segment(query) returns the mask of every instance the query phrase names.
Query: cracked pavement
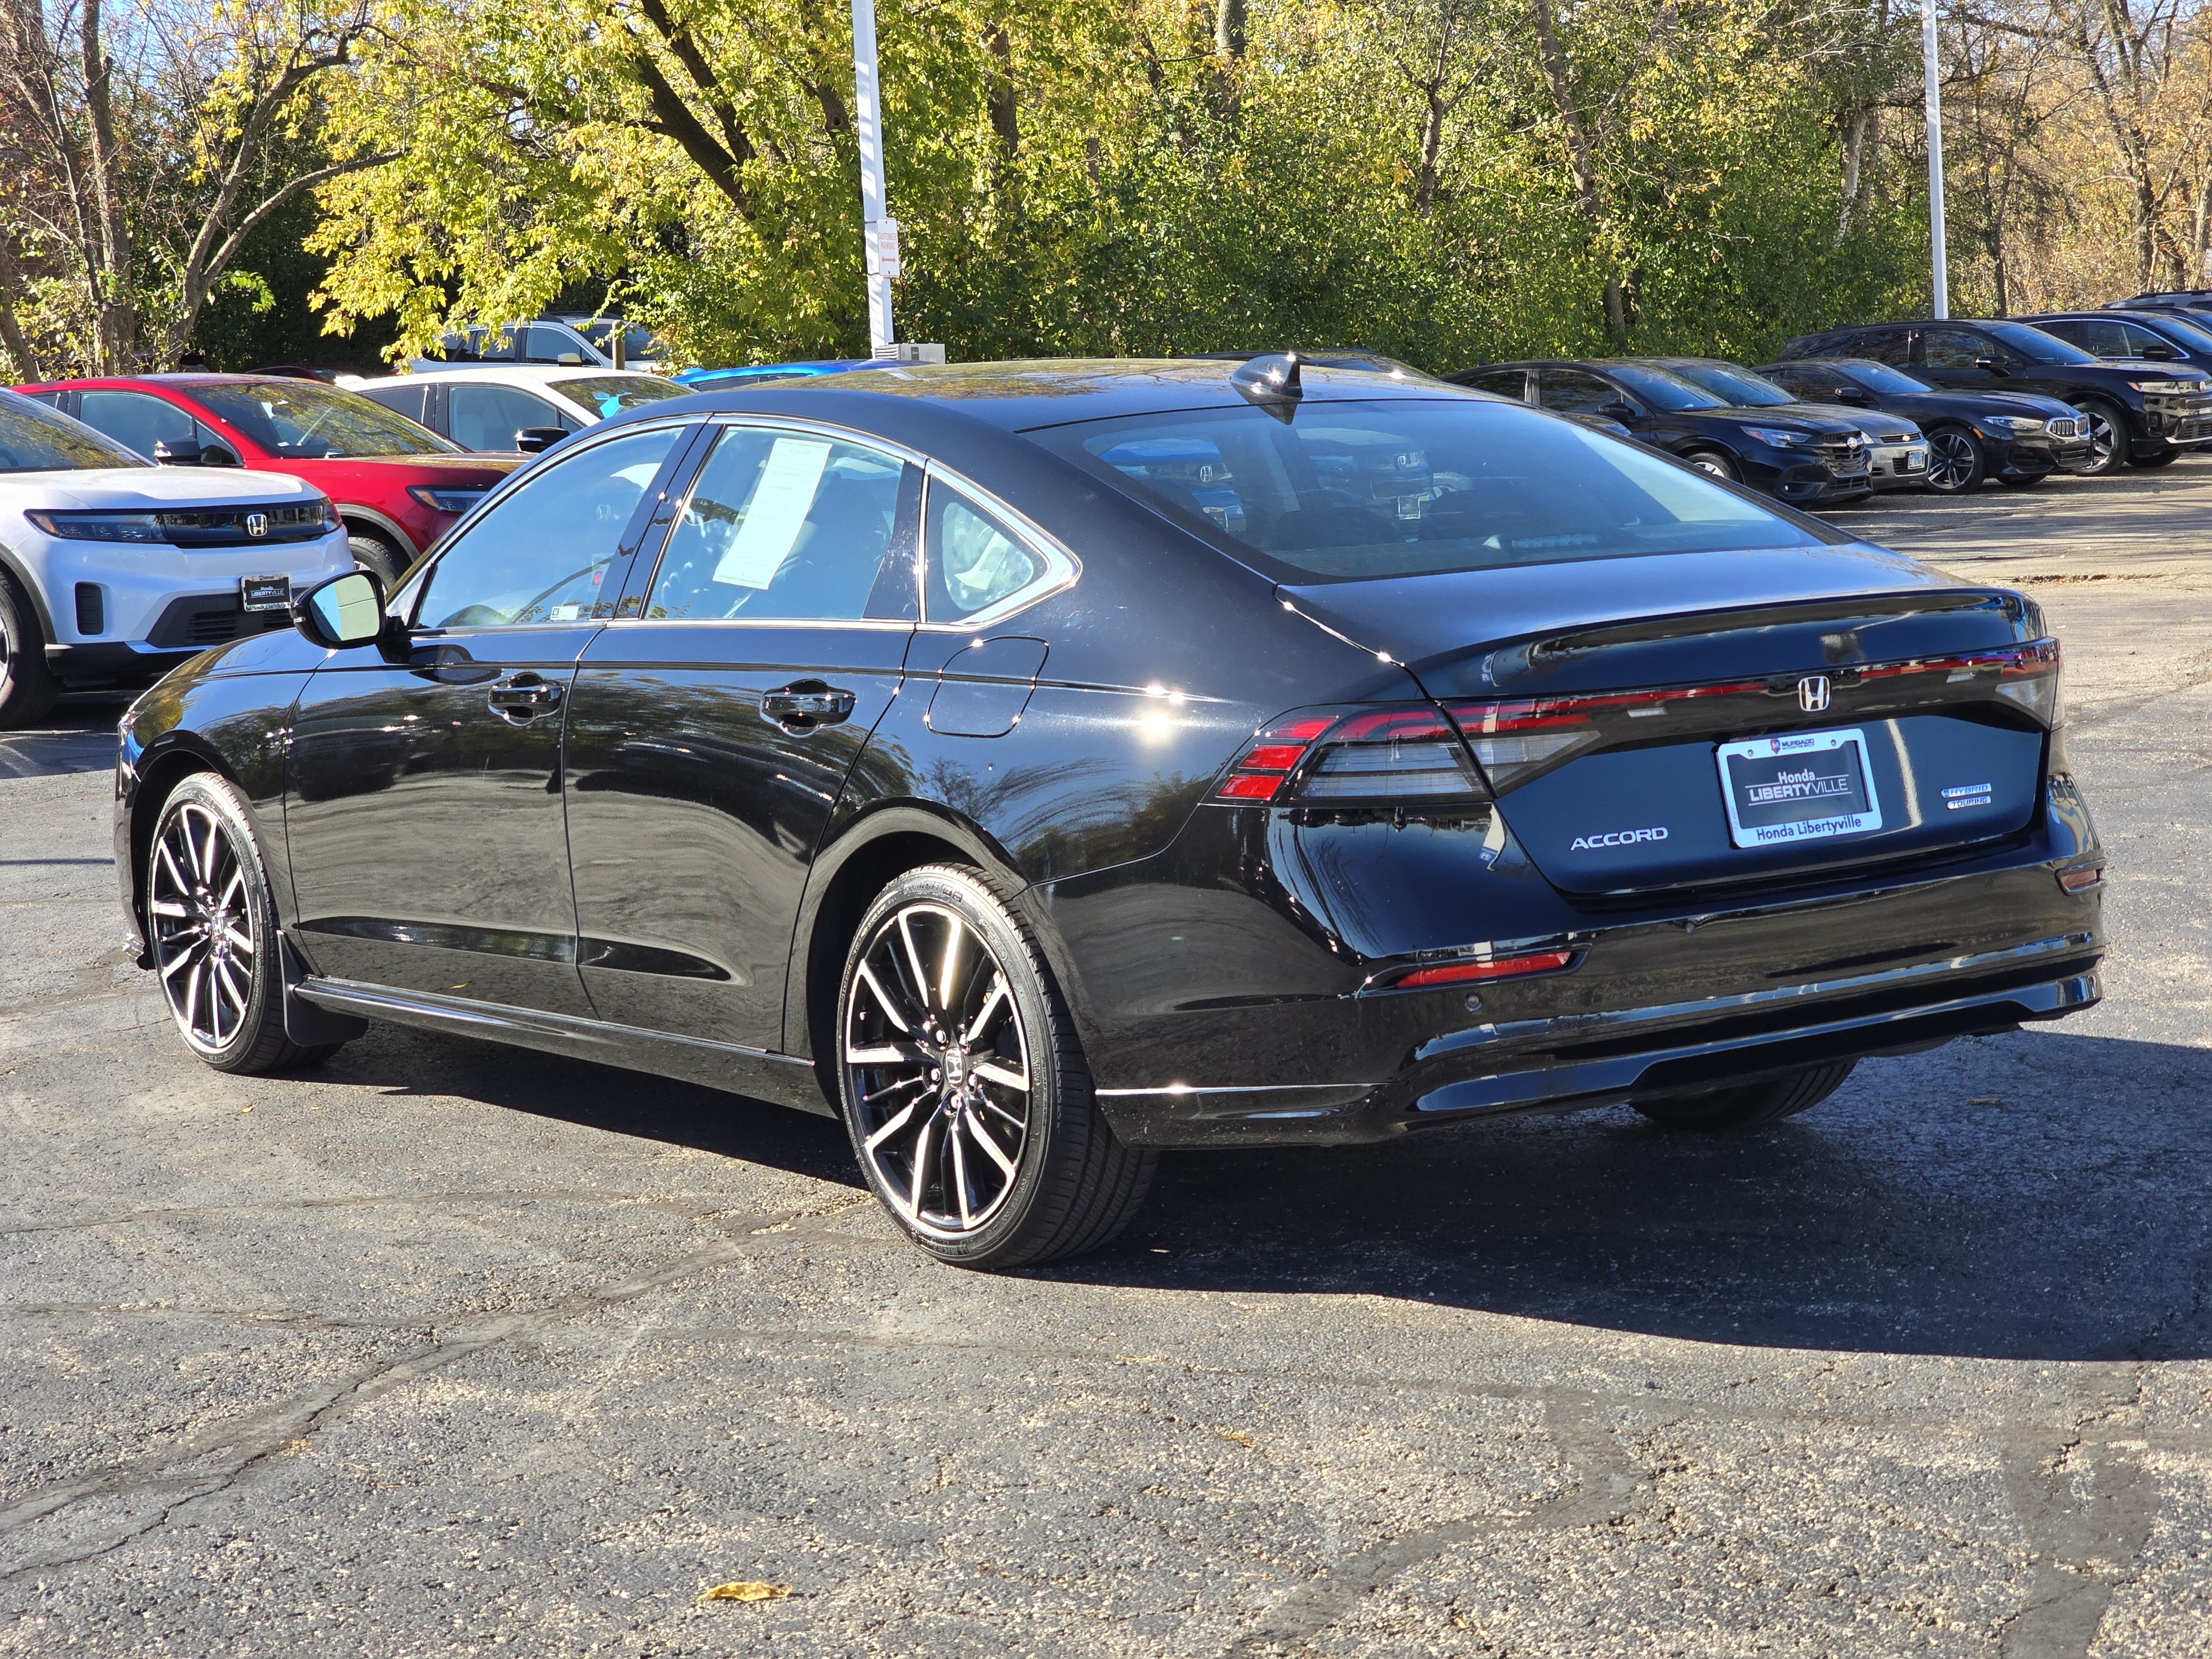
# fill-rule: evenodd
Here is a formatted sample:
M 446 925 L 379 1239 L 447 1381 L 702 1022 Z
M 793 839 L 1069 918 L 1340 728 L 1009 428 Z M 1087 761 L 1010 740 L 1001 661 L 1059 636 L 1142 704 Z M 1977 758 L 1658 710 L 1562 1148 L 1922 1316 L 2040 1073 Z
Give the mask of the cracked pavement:
M 44 732 L 0 736 L 0 1655 L 1059 1655 L 1224 1656 L 1920 1655 L 2170 1659 L 2212 1651 L 2212 1270 L 2205 780 L 2212 754 L 2211 463 L 2209 457 L 2112 484 L 2057 482 L 2031 497 L 2037 535 L 1966 532 L 1954 502 L 1869 508 L 1863 526 L 1978 578 L 2026 582 L 2065 641 L 2072 751 L 2114 860 L 2106 1004 L 2060 1025 L 1864 1065 L 1834 1101 L 1759 1138 L 1669 1137 L 1623 1110 L 1498 1122 L 1386 1147 L 1171 1156 L 1139 1225 L 1107 1255 L 1006 1279 L 939 1268 L 902 1243 L 865 1194 L 836 1125 L 705 1090 L 386 1027 L 301 1076 L 232 1079 L 188 1060 L 148 979 L 123 961 L 106 837 L 113 700 L 74 699 Z M 792 1586 L 788 1600 L 699 1603 L 702 1589 L 736 1578 Z M 1988 491 L 2008 526 L 2031 506 Z

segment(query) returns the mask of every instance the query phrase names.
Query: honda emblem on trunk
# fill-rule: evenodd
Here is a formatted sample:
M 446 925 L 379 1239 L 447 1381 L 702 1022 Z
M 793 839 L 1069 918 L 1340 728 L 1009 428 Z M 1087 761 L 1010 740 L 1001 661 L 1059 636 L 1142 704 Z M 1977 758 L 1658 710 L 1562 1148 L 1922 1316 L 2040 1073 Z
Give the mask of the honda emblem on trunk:
M 1797 685 L 1797 698 L 1802 710 L 1809 713 L 1819 713 L 1827 710 L 1831 702 L 1831 686 L 1827 676 L 1816 675 L 1802 678 Z
M 260 513 L 251 513 L 246 515 L 245 527 L 249 537 L 258 538 L 265 536 L 270 526 L 267 514 Z

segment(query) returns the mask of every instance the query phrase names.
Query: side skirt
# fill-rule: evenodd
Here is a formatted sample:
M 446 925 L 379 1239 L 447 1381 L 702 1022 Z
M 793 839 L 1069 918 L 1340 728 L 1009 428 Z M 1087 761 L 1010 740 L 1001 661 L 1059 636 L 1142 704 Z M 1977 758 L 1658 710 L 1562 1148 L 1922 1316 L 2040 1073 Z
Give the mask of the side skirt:
M 538 1011 L 312 975 L 299 981 L 292 994 L 320 1008 L 337 1013 L 518 1046 L 686 1081 L 827 1116 L 837 1115 L 821 1091 L 812 1063 L 793 1056 Z

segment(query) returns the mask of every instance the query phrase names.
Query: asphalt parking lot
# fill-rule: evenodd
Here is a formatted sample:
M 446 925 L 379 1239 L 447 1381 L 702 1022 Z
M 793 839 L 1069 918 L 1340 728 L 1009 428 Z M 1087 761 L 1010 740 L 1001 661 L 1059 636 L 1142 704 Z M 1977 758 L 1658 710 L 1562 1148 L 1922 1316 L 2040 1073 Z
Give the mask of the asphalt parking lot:
M 834 1124 L 703 1090 L 384 1027 L 311 1075 L 232 1079 L 187 1059 L 148 980 L 123 960 L 106 833 L 114 701 L 73 700 L 51 730 L 0 737 L 0 1097 L 10 1152 L 0 1171 L 0 1653 L 212 1656 L 643 1655 L 1580 1656 L 2181 1656 L 2212 1653 L 2212 1057 L 2206 892 L 2212 890 L 2212 457 L 2148 475 L 1856 508 L 1852 527 L 1979 578 L 2027 582 L 2066 641 L 2072 751 L 2114 861 L 2106 1003 L 2062 1025 L 1866 1065 L 1828 1105 L 1753 1139 L 1668 1136 L 1625 1110 L 1503 1121 L 1390 1147 L 1171 1157 L 1140 1223 L 1106 1255 L 1006 1279 L 939 1268 L 902 1242 L 866 1194 Z M 700 1601 L 730 1580 L 791 1587 L 779 1600 Z

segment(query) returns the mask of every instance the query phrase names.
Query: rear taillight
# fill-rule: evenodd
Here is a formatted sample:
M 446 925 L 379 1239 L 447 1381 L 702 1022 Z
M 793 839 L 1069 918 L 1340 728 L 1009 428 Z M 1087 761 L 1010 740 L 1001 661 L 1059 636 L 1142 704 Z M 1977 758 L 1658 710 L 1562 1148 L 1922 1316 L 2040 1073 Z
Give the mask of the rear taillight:
M 2058 641 L 2047 639 L 1995 651 L 1871 666 L 1858 672 L 1866 683 L 1941 673 L 1946 684 L 1990 684 L 1996 695 L 2021 708 L 2042 725 L 2054 728 L 2059 722 L 2061 654 Z
M 1217 791 L 1214 799 L 1226 803 L 1304 807 L 1327 811 L 1396 810 L 1431 812 L 1462 810 L 1486 802 L 1489 794 L 1451 723 L 1432 705 L 1295 714 L 1259 732 Z

